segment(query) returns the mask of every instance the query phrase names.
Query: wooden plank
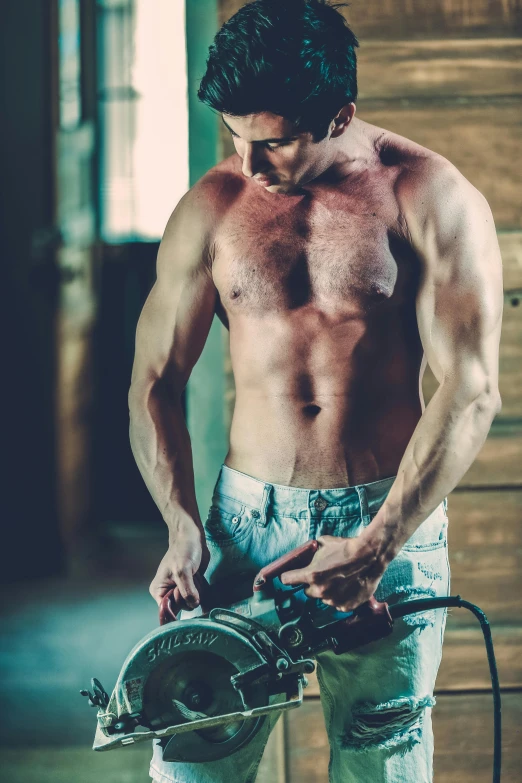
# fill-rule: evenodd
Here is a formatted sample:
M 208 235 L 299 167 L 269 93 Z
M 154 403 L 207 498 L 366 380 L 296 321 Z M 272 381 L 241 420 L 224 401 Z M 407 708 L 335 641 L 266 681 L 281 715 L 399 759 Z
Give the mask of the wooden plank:
M 436 705 L 433 711 L 433 721 L 435 740 L 434 779 L 439 783 L 490 783 L 492 776 L 493 744 L 493 711 L 492 696 L 488 694 L 474 694 L 472 695 L 460 695 L 438 696 Z M 502 698 L 502 783 L 520 783 L 520 771 L 522 767 L 522 744 L 520 740 L 520 729 L 522 718 L 522 699 L 520 693 L 503 693 Z
M 522 396 L 520 391 L 522 387 L 522 285 L 519 290 L 513 289 L 505 291 L 503 319 L 499 357 L 499 386 L 502 399 L 502 410 L 497 418 L 516 417 L 522 418 Z M 437 389 L 439 384 L 428 366 L 424 374 L 422 385 L 426 405 Z
M 505 292 L 499 359 L 499 386 L 502 399 L 502 409 L 499 415 L 503 417 L 522 417 L 522 286 L 518 289 L 512 289 Z
M 442 659 L 437 678 L 436 691 L 488 690 L 492 687 L 483 635 L 477 623 L 477 628 L 462 629 L 453 627 L 453 616 L 448 621 L 445 636 Z M 518 627 L 509 628 L 493 625 L 492 634 L 501 688 L 522 688 L 522 628 Z
M 500 0 L 432 0 L 428 3 L 424 0 L 352 0 L 348 8 L 340 9 L 364 46 L 364 40 L 373 39 L 395 40 L 406 38 L 457 38 L 463 36 L 515 36 L 522 30 L 522 5 L 520 0 L 511 0 L 507 3 Z M 245 0 L 219 0 L 219 22 L 223 23 L 245 4 Z
M 492 779 L 493 713 L 491 693 L 479 694 L 465 694 L 439 695 L 432 714 L 435 738 L 434 769 L 436 783 L 489 783 Z M 289 777 L 288 783 L 326 783 L 329 754 L 329 749 L 321 707 L 318 700 L 309 700 L 298 709 L 287 713 L 288 740 L 287 745 Z M 520 740 L 520 727 L 522 719 L 522 700 L 519 693 L 504 693 L 502 698 L 503 718 L 503 783 L 519 783 L 522 764 L 522 744 Z
M 520 601 L 522 584 L 522 491 L 499 491 L 455 492 L 450 495 L 448 506 L 449 527 L 448 536 L 451 573 L 451 593 L 460 595 L 481 607 L 486 613 L 492 624 L 510 624 L 522 623 L 522 605 Z M 474 621 L 470 613 L 463 610 L 453 609 L 448 623 L 473 627 Z
M 245 0 L 218 0 L 218 17 L 219 25 L 223 24 L 245 4 Z
M 431 150 L 439 153 L 452 162 L 486 197 L 493 212 L 497 230 L 522 228 L 522 196 L 517 167 L 512 164 L 519 158 L 522 137 L 522 113 L 518 102 L 508 102 L 500 107 L 492 104 L 447 105 L 434 103 L 426 106 L 402 106 L 396 101 L 380 108 L 368 108 L 361 100 L 357 113 L 360 119 L 408 138 Z
M 506 420 L 500 417 L 495 420 L 488 436 L 474 463 L 460 481 L 459 486 L 468 487 L 522 486 L 522 473 L 520 469 L 522 462 L 522 422 L 518 420 Z
M 66 547 L 73 547 L 80 533 L 88 527 L 92 513 L 92 459 L 93 389 L 92 379 L 93 363 L 93 332 L 91 324 L 83 330 L 76 324 L 67 323 L 67 319 L 60 318 L 57 333 L 59 360 L 57 370 L 57 400 L 56 413 L 57 425 L 58 485 L 60 490 L 58 500 L 62 538 Z
M 477 628 L 455 628 L 452 616 L 448 621 L 444 640 L 443 655 L 437 678 L 436 691 L 487 690 L 491 689 L 491 683 L 483 635 L 477 623 Z M 500 683 L 503 688 L 522 688 L 522 627 L 506 627 L 493 625 L 492 632 Z M 307 676 L 309 683 L 304 693 L 306 699 L 319 697 L 319 687 L 316 672 Z
M 363 43 L 358 58 L 358 73 L 359 101 L 378 98 L 397 99 L 425 98 L 459 96 L 488 96 L 520 94 L 522 86 L 522 43 L 521 39 L 459 40 L 454 41 L 444 39 L 424 41 L 384 41 Z
M 329 748 L 321 705 L 318 699 L 305 701 L 298 709 L 288 712 L 285 716 L 287 742 L 286 746 L 288 777 L 288 783 L 325 783 L 328 779 L 327 771 L 329 756 Z
M 449 495 L 448 504 L 449 527 L 448 531 L 449 547 L 456 564 L 460 558 L 459 552 L 474 549 L 485 549 L 492 546 L 504 547 L 508 553 L 522 547 L 522 490 L 500 490 L 466 491 L 455 491 Z
M 391 40 L 410 38 L 419 39 L 503 36 L 511 37 L 519 34 L 522 29 L 522 5 L 520 0 L 512 0 L 508 3 L 501 0 L 432 0 L 428 3 L 424 0 L 352 0 L 348 8 L 340 9 L 363 45 L 368 39 Z
M 501 232 L 498 236 L 502 257 L 503 266 L 504 288 L 505 292 L 513 292 L 518 289 L 522 289 L 522 232 L 518 231 Z
M 285 722 L 281 717 L 277 723 L 270 736 L 261 761 L 256 779 L 256 783 L 286 783 L 285 770 Z

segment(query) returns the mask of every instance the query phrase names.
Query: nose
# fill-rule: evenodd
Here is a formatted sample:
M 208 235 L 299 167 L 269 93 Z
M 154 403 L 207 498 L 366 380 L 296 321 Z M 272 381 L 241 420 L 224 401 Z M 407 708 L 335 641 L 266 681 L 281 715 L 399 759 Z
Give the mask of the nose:
M 252 177 L 260 171 L 260 165 L 262 158 L 260 151 L 255 149 L 253 144 L 245 143 L 243 148 L 242 165 L 242 173 L 247 177 Z

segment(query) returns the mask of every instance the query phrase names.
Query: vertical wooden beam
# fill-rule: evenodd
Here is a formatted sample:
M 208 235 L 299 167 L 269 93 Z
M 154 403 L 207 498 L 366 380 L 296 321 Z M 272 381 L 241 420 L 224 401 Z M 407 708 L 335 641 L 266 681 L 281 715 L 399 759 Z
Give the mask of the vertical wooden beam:
M 287 765 L 286 742 L 286 716 L 284 713 L 279 719 L 270 736 L 261 761 L 256 779 L 256 783 L 287 783 L 287 774 L 286 769 Z
M 196 487 L 196 496 L 200 512 L 204 516 L 210 502 L 213 486 L 227 450 L 227 439 L 223 401 L 225 393 L 224 358 L 221 322 L 215 318 L 202 354 L 192 374 L 187 387 L 187 422 L 191 437 Z M 194 184 L 202 175 L 216 164 L 218 159 L 218 128 L 215 114 L 207 107 L 200 103 L 197 97 L 199 82 L 204 71 L 209 47 L 218 28 L 217 13 L 217 0 L 186 0 L 186 26 L 189 126 L 189 159 L 190 185 Z
M 33 579 L 56 574 L 63 569 L 64 561 L 59 528 L 56 485 L 56 338 L 58 291 L 54 261 L 54 174 L 53 141 L 56 98 L 53 88 L 53 60 L 56 54 L 53 5 L 49 0 L 35 4 L 29 0 L 6 0 L 1 6 L 0 43 L 0 68 L 5 76 L 0 82 L 0 104 L 6 107 L 2 114 L 3 141 L 0 147 L 0 168 L 2 172 L 2 187 L 0 197 L 0 256 L 2 260 L 2 312 L 6 324 L 2 363 L 5 373 L 2 430 L 3 454 L 7 457 L 2 470 L 3 485 L 1 507 L 6 530 L 0 554 L 0 581 L 19 580 L 30 574 Z

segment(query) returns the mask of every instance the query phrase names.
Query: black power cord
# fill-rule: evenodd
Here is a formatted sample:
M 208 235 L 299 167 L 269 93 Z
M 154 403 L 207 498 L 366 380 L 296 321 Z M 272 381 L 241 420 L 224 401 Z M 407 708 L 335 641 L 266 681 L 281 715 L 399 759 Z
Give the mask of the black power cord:
M 443 597 L 411 600 L 389 607 L 389 611 L 393 619 L 407 615 L 432 609 L 451 607 L 465 608 L 471 611 L 480 622 L 486 647 L 492 685 L 494 708 L 494 747 L 493 770 L 493 783 L 500 783 L 501 773 L 501 699 L 499 682 L 490 626 L 486 615 L 480 608 L 458 596 Z

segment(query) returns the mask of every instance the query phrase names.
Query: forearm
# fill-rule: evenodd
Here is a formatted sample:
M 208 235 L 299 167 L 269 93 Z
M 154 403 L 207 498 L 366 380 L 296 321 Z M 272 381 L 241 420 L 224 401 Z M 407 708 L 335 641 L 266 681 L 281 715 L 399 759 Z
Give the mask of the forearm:
M 481 393 L 473 399 L 459 399 L 461 390 L 448 383 L 440 385 L 421 417 L 399 465 L 397 476 L 383 505 L 363 535 L 385 563 L 391 561 L 419 526 L 454 488 L 473 463 L 487 436 L 493 419 L 499 409 L 499 398 L 497 394 Z
M 133 453 L 142 476 L 169 529 L 169 538 L 175 537 L 180 524 L 191 518 L 201 529 L 202 525 L 196 501 L 191 443 L 181 404 L 181 396 L 168 389 L 164 383 L 158 380 L 146 394 L 140 394 L 131 389 L 129 396 L 130 422 L 130 440 Z

